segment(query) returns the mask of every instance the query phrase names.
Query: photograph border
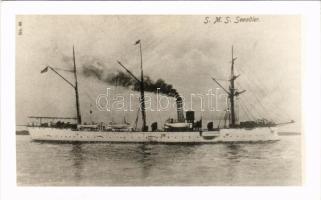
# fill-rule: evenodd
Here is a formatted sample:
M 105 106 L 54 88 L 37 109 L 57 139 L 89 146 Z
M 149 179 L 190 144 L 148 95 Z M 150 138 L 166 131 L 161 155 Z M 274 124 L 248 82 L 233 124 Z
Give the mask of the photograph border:
M 1 13 L 1 121 L 1 199 L 104 199 L 108 198 L 123 199 L 162 199 L 166 198 L 203 199 L 234 199 L 242 197 L 249 200 L 254 199 L 290 199 L 294 200 L 301 199 L 320 199 L 320 157 L 321 150 L 320 148 L 321 134 L 320 123 L 321 119 L 320 98 L 320 7 L 320 2 L 207 2 L 188 2 L 184 1 L 178 2 L 84 2 L 2 2 Z M 199 14 L 203 15 L 210 14 L 235 14 L 284 15 L 300 15 L 302 20 L 302 51 L 302 126 L 304 138 L 302 142 L 304 147 L 302 160 L 303 166 L 303 186 L 289 187 L 17 187 L 16 182 L 16 156 L 15 131 L 15 63 L 16 15 L 27 15 L 29 14 L 61 15 L 65 14 L 80 15 L 104 15 L 159 14 L 170 15 Z

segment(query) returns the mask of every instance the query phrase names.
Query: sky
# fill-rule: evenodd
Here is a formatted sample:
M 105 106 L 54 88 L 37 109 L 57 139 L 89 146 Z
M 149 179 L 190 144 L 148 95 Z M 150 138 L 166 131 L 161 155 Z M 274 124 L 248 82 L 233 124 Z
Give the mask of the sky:
M 76 114 L 74 94 L 73 88 L 68 85 L 51 71 L 41 75 L 40 71 L 48 65 L 62 69 L 69 70 L 73 68 L 72 55 L 72 47 L 75 46 L 76 62 L 78 71 L 81 111 L 84 121 L 102 121 L 107 122 L 112 119 L 118 121 L 125 117 L 132 123 L 138 114 L 135 108 L 133 112 L 114 111 L 110 112 L 98 110 L 95 104 L 95 100 L 99 94 L 105 94 L 108 87 L 113 89 L 112 95 L 121 94 L 127 99 L 130 93 L 139 94 L 127 88 L 116 87 L 105 83 L 92 76 L 85 76 L 82 72 L 84 67 L 92 66 L 101 69 L 105 75 L 122 70 L 116 61 L 119 60 L 138 77 L 140 73 L 140 59 L 139 48 L 133 44 L 140 38 L 142 47 L 144 75 L 148 75 L 153 80 L 162 79 L 175 88 L 181 96 L 186 97 L 185 106 L 189 108 L 191 102 L 190 93 L 205 95 L 209 89 L 215 90 L 219 87 L 210 77 L 218 78 L 222 85 L 227 89 L 231 63 L 231 48 L 234 47 L 235 65 L 235 74 L 241 74 L 236 81 L 236 88 L 247 91 L 238 97 L 238 116 L 242 121 L 263 118 L 270 119 L 276 122 L 297 121 L 288 129 L 300 131 L 301 125 L 301 59 L 300 16 L 254 16 L 260 19 L 256 22 L 233 23 L 238 16 L 232 15 L 221 16 L 232 18 L 232 23 L 203 23 L 207 17 L 213 22 L 216 16 L 187 15 L 181 16 L 126 15 L 122 16 L 112 15 L 53 16 L 47 15 L 22 15 L 17 17 L 17 25 L 20 21 L 22 26 L 17 26 L 17 33 L 21 28 L 22 34 L 16 36 L 16 116 L 17 124 L 25 124 L 29 121 L 27 116 L 49 116 L 72 117 Z M 196 118 L 209 121 L 213 119 L 217 120 L 225 116 L 223 111 L 209 112 L 204 104 L 205 111 L 199 111 L 201 103 L 200 98 L 194 97 L 192 101 L 196 112 Z M 165 112 L 146 111 L 148 125 L 157 120 L 161 126 L 168 117 L 176 118 L 175 108 Z M 58 71 L 73 83 L 73 74 L 64 71 Z M 155 94 L 146 93 L 155 100 Z M 223 90 L 218 90 L 220 94 L 224 94 Z M 137 99 L 132 105 L 138 105 Z M 91 115 L 89 110 L 94 111 Z

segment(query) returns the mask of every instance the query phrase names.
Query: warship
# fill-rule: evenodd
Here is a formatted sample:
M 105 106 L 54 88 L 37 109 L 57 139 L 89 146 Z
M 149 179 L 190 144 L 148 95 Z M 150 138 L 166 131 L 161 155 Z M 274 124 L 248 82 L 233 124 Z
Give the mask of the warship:
M 141 41 L 139 40 L 134 44 L 139 45 L 141 62 L 140 71 L 140 78 L 138 78 L 119 61 L 118 64 L 140 85 L 140 107 L 142 124 L 142 128 L 137 128 L 137 117 L 136 122 L 136 127 L 134 127 L 124 119 L 124 123 L 114 123 L 116 122 L 89 124 L 82 123 L 79 100 L 77 73 L 75 57 L 75 51 L 73 46 L 73 70 L 71 71 L 74 75 L 74 84 L 65 78 L 53 67 L 48 66 L 40 72 L 44 73 L 50 70 L 54 72 L 70 85 L 75 90 L 76 110 L 77 115 L 75 118 L 59 117 L 30 116 L 30 118 L 39 120 L 37 123 L 32 123 L 28 125 L 28 130 L 32 140 L 37 141 L 84 142 L 105 142 L 128 143 L 195 143 L 200 144 L 204 143 L 241 142 L 257 142 L 276 141 L 280 140 L 277 128 L 278 126 L 294 122 L 277 123 L 266 120 L 244 121 L 238 122 L 236 117 L 235 104 L 236 98 L 246 91 L 238 91 L 235 86 L 235 81 L 239 75 L 235 75 L 234 70 L 234 64 L 236 59 L 233 54 L 233 46 L 232 48 L 231 71 L 229 82 L 229 88 L 225 89 L 215 78 L 211 77 L 216 84 L 221 87 L 228 96 L 229 106 L 225 120 L 228 120 L 228 126 L 220 127 L 221 126 L 214 127 L 214 122 L 209 122 L 206 128 L 202 128 L 202 121 L 195 121 L 195 111 L 188 111 L 184 112 L 182 98 L 178 95 L 175 96 L 176 100 L 177 119 L 169 119 L 164 123 L 162 128 L 158 128 L 157 122 L 152 123 L 150 130 L 146 122 L 146 114 L 144 92 L 144 80 Z M 70 122 L 64 122 L 60 120 L 65 120 Z M 48 123 L 47 120 L 54 121 Z

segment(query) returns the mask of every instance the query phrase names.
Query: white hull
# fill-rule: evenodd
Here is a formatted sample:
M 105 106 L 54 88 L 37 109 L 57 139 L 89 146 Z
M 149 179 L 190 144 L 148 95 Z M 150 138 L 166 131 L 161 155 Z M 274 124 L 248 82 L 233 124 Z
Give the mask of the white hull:
M 29 127 L 29 131 L 32 140 L 41 141 L 51 141 L 82 142 L 114 142 L 123 143 L 127 142 L 160 143 L 209 143 L 232 142 L 250 142 L 273 141 L 279 140 L 279 137 L 276 128 L 270 128 L 266 127 L 250 129 L 221 129 L 218 131 L 206 131 L 202 132 L 198 131 L 190 132 L 126 132 L 82 131 L 75 131 L 68 129 L 47 128 L 41 127 Z

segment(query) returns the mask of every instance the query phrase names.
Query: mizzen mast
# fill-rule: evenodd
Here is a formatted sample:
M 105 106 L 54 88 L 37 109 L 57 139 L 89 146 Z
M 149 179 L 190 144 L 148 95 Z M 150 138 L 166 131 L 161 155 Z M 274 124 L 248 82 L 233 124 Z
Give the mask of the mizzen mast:
M 79 102 L 79 96 L 78 87 L 77 74 L 76 65 L 75 56 L 74 45 L 73 48 L 73 58 L 74 70 L 75 84 L 74 89 L 75 87 L 76 104 L 77 116 L 77 123 L 80 124 L 82 123 L 80 111 Z
M 61 78 L 72 87 L 75 89 L 76 102 L 77 120 L 77 124 L 81 124 L 82 123 L 80 110 L 79 97 L 78 87 L 77 74 L 76 65 L 75 56 L 74 45 L 73 48 L 73 61 L 74 69 L 73 71 L 69 70 L 65 70 L 63 71 L 73 72 L 74 74 L 75 82 L 74 84 L 72 83 L 59 73 L 55 70 L 58 68 L 52 67 L 48 65 L 42 70 L 41 69 L 41 73 L 45 73 L 49 70 L 51 70 L 57 75 Z

